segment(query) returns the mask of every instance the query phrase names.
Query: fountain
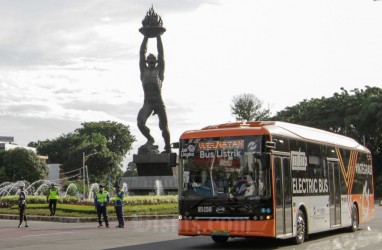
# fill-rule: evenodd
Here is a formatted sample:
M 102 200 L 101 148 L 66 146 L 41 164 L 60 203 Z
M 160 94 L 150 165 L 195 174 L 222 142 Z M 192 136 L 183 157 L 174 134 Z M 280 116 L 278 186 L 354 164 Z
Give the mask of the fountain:
M 49 190 L 49 185 L 48 183 L 44 183 L 40 185 L 33 194 L 36 196 L 40 195 L 44 195 L 44 193 L 47 193 L 48 188 Z
M 51 183 L 51 181 L 47 180 L 38 180 L 28 185 L 30 186 L 26 185 L 25 191 L 30 194 L 37 195 L 38 195 L 40 191 L 41 193 L 45 191 L 49 188 L 49 186 Z
M 17 195 L 19 191 L 19 185 L 22 183 L 24 183 L 26 187 L 30 186 L 29 183 L 30 182 L 23 181 L 19 181 L 15 182 L 5 182 L 0 184 L 0 196 Z
M 163 195 L 164 192 L 163 187 L 161 180 L 156 180 L 155 182 L 155 186 L 156 194 L 157 196 L 162 195 Z
M 64 195 L 65 198 L 68 194 L 68 191 L 69 193 L 69 195 L 76 196 L 77 196 L 78 192 L 78 188 L 77 187 L 74 183 L 70 183 L 67 188 Z M 75 190 L 74 191 L 74 194 L 72 193 L 73 191 L 69 192 L 71 190 Z
M 95 183 L 91 184 L 89 189 L 88 192 L 88 199 L 94 199 L 94 192 L 99 189 L 99 185 L 98 183 Z
M 19 187 L 22 182 L 26 185 L 24 189 L 28 194 L 36 196 L 41 195 L 45 195 L 52 183 L 51 181 L 47 180 L 39 180 L 32 183 L 26 181 L 6 182 L 0 183 L 0 196 L 18 195 L 20 191 Z M 74 183 L 70 183 L 63 194 L 63 197 L 70 196 L 74 196 L 79 197 L 78 187 Z M 94 183 L 89 186 L 88 195 L 87 199 L 94 199 L 94 192 L 99 190 L 99 183 Z M 128 193 L 128 187 L 126 183 L 123 183 L 123 190 L 126 196 Z
M 127 183 L 124 182 L 122 186 L 122 190 L 125 194 L 125 196 L 128 196 L 128 187 Z
M 27 181 L 5 182 L 0 184 L 0 196 L 17 195 L 19 194 L 19 187 L 21 183 L 25 184 L 25 192 L 28 194 L 36 196 L 39 195 L 43 195 L 48 189 L 52 182 L 48 180 L 38 180 L 30 184 L 28 181 Z

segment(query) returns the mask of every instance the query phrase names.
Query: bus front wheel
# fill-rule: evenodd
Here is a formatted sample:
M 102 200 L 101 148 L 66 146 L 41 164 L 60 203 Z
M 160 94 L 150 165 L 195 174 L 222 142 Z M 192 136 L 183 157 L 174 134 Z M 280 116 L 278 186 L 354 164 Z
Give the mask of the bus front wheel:
M 212 240 L 216 243 L 223 243 L 227 242 L 227 241 L 229 237 L 227 236 L 211 236 Z
M 300 244 L 304 242 L 306 234 L 306 224 L 305 217 L 302 211 L 300 209 L 297 213 L 297 219 L 296 224 L 297 222 L 296 230 L 297 232 L 295 238 L 295 242 L 296 244 Z
M 358 230 L 359 224 L 359 219 L 357 206 L 354 203 L 351 208 L 351 224 L 350 228 L 349 228 L 351 232 L 354 232 Z

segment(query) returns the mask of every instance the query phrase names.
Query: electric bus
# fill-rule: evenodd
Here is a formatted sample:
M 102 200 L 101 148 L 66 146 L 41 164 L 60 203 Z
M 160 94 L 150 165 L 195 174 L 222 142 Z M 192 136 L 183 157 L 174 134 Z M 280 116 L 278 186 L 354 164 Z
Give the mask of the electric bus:
M 298 244 L 302 243 L 310 234 L 342 228 L 347 228 L 352 231 L 356 231 L 361 223 L 371 220 L 374 215 L 373 171 L 370 151 L 353 139 L 333 133 L 309 127 L 284 122 L 270 121 L 238 122 L 210 126 L 197 130 L 186 131 L 181 135 L 179 145 L 179 209 L 178 234 L 188 236 L 211 236 L 214 242 L 225 242 L 231 237 L 270 237 L 283 239 L 290 238 Z

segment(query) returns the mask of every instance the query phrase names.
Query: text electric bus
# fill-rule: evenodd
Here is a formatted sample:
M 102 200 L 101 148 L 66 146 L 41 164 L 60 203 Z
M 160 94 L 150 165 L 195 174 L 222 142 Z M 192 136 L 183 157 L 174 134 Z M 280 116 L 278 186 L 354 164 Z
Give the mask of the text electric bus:
M 293 238 L 298 245 L 303 242 L 309 234 L 341 228 L 348 228 L 352 231 L 356 231 L 360 223 L 369 221 L 374 216 L 374 197 L 372 167 L 370 151 L 351 138 L 313 128 L 282 122 L 263 122 L 231 123 L 206 127 L 202 129 L 184 132 L 180 137 L 179 180 L 179 211 L 178 234 L 190 236 L 211 236 L 215 242 L 225 242 L 230 237 L 256 237 Z

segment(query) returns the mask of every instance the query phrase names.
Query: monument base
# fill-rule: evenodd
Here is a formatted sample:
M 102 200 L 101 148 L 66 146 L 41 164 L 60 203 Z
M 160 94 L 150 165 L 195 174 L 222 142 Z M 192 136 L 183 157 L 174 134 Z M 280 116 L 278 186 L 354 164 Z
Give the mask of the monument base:
M 137 167 L 138 176 L 173 176 L 173 169 L 176 165 L 176 161 L 177 153 L 163 153 L 159 154 L 133 154 L 133 161 Z

